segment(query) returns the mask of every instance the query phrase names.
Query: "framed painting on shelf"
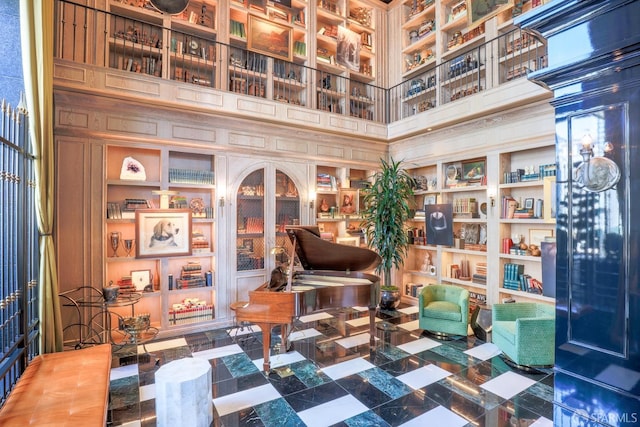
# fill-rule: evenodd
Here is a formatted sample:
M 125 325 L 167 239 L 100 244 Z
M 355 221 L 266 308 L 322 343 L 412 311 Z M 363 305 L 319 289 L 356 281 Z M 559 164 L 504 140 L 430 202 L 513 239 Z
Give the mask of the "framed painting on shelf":
M 467 0 L 467 11 L 469 27 L 474 27 L 510 8 L 514 5 L 514 0 Z
M 135 227 L 136 241 L 136 258 L 153 258 L 171 256 L 187 256 L 192 254 L 191 237 L 191 209 L 145 209 L 136 211 Z
M 535 245 L 539 247 L 543 241 L 547 241 L 547 238 L 553 237 L 553 229 L 529 229 L 529 245 Z
M 286 26 L 281 24 L 266 20 L 254 15 L 249 15 L 247 48 L 252 51 L 260 53 L 269 56 L 288 61 L 292 61 L 292 28 Z
M 462 179 L 471 182 L 479 182 L 484 178 L 485 174 L 485 169 L 486 163 L 484 159 L 480 160 L 476 160 L 462 163 Z
M 350 188 L 339 189 L 339 214 L 344 215 L 357 215 L 359 212 L 359 190 Z

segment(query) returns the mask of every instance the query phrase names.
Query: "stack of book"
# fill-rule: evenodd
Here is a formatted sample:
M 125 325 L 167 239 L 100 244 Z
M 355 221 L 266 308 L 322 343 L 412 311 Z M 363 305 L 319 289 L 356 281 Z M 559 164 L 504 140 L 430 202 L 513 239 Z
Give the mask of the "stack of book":
M 177 280 L 177 288 L 181 289 L 197 287 L 202 287 L 206 286 L 206 282 L 204 277 L 202 273 L 202 269 L 200 263 L 196 261 L 190 262 L 182 267 L 180 279 Z
M 203 233 L 199 230 L 194 230 L 192 233 L 192 252 L 210 252 L 210 247 L 209 243 Z
M 134 284 L 133 284 L 131 276 L 123 276 L 122 278 L 118 280 L 119 292 L 122 293 L 127 293 L 136 292 L 136 289 Z
M 486 305 L 486 295 L 470 291 L 469 294 L 470 299 L 469 300 L 471 310 L 473 305 Z
M 335 25 L 328 25 L 323 27 L 319 30 L 318 34 L 337 39 L 338 33 L 338 27 Z
M 517 208 L 514 213 L 513 218 L 521 218 L 519 219 L 528 218 L 532 218 L 534 215 L 533 209 L 521 208 Z
M 316 186 L 318 191 L 337 191 L 337 181 L 335 177 L 329 174 L 322 173 L 318 173 L 317 176 Z
M 472 280 L 474 283 L 486 285 L 487 266 L 486 262 L 480 262 L 475 264 L 475 272 L 472 277 Z
M 506 263 L 504 266 L 504 273 L 503 288 L 511 290 L 521 290 L 521 276 L 524 272 L 524 265 L 512 263 Z
M 129 218 L 130 219 L 135 218 L 135 211 L 138 209 L 148 209 L 153 207 L 149 200 L 143 199 L 127 198 L 122 208 L 122 215 L 121 217 L 125 219 Z

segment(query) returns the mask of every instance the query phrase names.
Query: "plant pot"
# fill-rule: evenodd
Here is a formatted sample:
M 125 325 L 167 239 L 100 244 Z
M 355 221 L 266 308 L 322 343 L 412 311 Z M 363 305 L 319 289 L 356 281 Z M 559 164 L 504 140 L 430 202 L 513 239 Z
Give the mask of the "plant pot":
M 401 299 L 399 290 L 393 290 L 395 291 L 387 290 L 381 290 L 381 294 L 380 301 L 379 305 L 381 310 L 395 310 L 400 304 Z

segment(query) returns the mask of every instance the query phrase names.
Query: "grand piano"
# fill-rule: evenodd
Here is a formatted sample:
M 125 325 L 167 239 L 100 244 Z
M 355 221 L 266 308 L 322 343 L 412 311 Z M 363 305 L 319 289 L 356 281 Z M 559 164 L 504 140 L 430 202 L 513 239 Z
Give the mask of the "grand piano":
M 271 281 L 249 292 L 249 304 L 236 308 L 236 321 L 241 322 L 248 322 L 256 324 L 261 328 L 263 335 L 264 371 L 268 372 L 270 368 L 271 331 L 274 326 L 281 325 L 282 341 L 281 349 L 288 350 L 288 336 L 292 329 L 294 320 L 303 315 L 334 308 L 357 306 L 367 306 L 369 310 L 369 321 L 370 343 L 374 344 L 375 332 L 375 315 L 379 297 L 379 276 L 363 272 L 374 269 L 381 261 L 378 254 L 366 248 L 337 244 L 321 239 L 319 229 L 313 226 L 294 226 L 286 230 L 295 250 L 296 255 L 303 269 L 293 272 L 293 261 L 289 267 L 290 277 L 279 277 L 278 272 L 274 270 Z

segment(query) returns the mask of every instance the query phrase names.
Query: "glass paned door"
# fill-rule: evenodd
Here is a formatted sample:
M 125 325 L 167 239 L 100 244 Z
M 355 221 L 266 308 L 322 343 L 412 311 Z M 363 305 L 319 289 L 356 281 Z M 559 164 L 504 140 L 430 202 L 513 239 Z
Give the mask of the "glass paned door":
M 301 207 L 299 190 L 293 179 L 283 171 L 265 168 L 250 173 L 242 182 L 237 191 L 237 232 L 236 237 L 237 259 L 237 271 L 259 270 L 266 269 L 271 270 L 287 260 L 292 246 L 286 234 L 286 226 L 300 224 Z
M 300 197 L 298 189 L 292 179 L 285 173 L 276 169 L 276 186 L 275 191 L 276 201 L 275 205 L 276 209 L 276 244 L 272 250 L 275 256 L 275 264 L 276 266 L 287 261 L 287 254 L 291 254 L 292 250 L 292 244 L 286 234 L 286 227 L 290 225 L 300 225 Z
M 265 190 L 264 169 L 259 169 L 247 176 L 238 189 L 237 196 L 237 239 L 236 243 L 237 253 L 237 271 L 253 270 L 264 268 L 265 248 L 264 214 L 265 210 Z

